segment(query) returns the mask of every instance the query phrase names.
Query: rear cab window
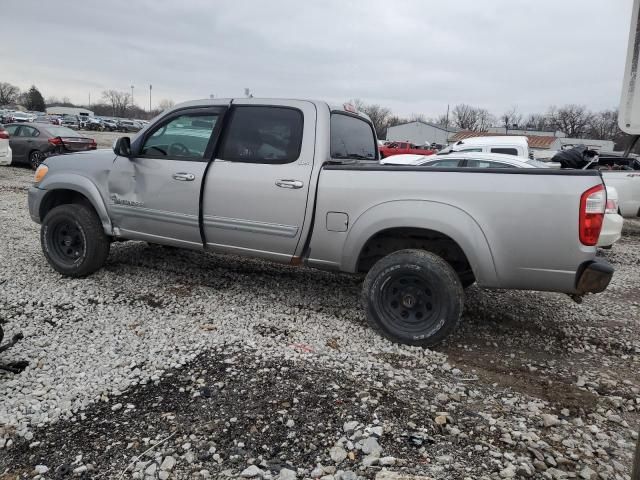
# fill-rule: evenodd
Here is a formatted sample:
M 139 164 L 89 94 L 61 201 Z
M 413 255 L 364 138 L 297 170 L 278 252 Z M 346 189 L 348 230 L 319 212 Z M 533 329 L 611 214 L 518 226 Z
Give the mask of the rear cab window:
M 334 112 L 331 114 L 330 135 L 330 156 L 334 159 L 373 160 L 378 160 L 378 151 L 376 138 L 370 123 L 359 117 L 343 113 Z

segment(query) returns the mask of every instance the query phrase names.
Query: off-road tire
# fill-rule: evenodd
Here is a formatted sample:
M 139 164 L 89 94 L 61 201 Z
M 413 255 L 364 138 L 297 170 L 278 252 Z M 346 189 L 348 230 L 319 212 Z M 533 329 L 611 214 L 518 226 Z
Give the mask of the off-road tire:
M 109 254 L 110 244 L 109 237 L 104 233 L 102 225 L 96 213 L 91 207 L 80 204 L 64 204 L 54 208 L 48 212 L 42 223 L 41 230 L 41 243 L 43 252 L 50 265 L 61 274 L 72 277 L 83 277 L 95 272 L 103 266 Z
M 409 249 L 391 253 L 375 263 L 366 276 L 363 286 L 362 299 L 369 324 L 384 336 L 393 342 L 417 346 L 429 347 L 437 344 L 455 330 L 462 314 L 464 302 L 464 291 L 457 274 L 447 262 L 435 254 L 423 250 Z

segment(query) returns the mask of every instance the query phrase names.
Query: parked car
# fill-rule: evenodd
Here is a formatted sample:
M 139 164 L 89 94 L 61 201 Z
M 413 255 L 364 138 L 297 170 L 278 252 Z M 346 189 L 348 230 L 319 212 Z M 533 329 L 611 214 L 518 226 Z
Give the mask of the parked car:
M 384 146 L 379 146 L 379 150 L 380 158 L 384 158 L 395 155 L 406 154 L 429 155 L 436 153 L 436 151 L 431 149 L 424 149 L 420 148 L 413 144 L 408 142 L 387 142 Z
M 451 168 L 553 168 L 546 163 L 524 157 L 502 154 L 462 152 L 453 152 L 445 156 L 434 156 L 400 155 L 381 160 L 380 164 L 393 165 L 406 165 Z M 606 190 L 607 196 L 605 216 L 597 246 L 604 248 L 609 248 L 622 237 L 623 217 L 619 215 L 618 194 L 615 188 L 607 185 Z
M 12 150 L 10 146 L 10 136 L 8 131 L 4 127 L 0 125 L 0 165 L 6 166 L 12 164 Z
M 102 131 L 105 129 L 102 121 L 100 118 L 89 116 L 91 117 L 85 117 L 81 119 L 80 126 L 81 129 L 89 130 L 94 131 Z
M 61 126 L 64 126 L 68 128 L 76 130 L 80 128 L 80 122 L 77 116 L 73 115 L 64 115 L 61 120 Z
M 118 129 L 118 122 L 115 120 L 110 118 L 106 118 L 102 117 L 101 120 L 102 125 L 105 131 L 117 131 Z
M 118 131 L 121 131 L 126 133 L 131 132 L 138 132 L 142 128 L 140 124 L 138 122 L 131 120 L 120 120 L 118 123 Z
M 504 154 L 529 158 L 534 159 L 533 151 L 530 151 L 527 137 L 523 136 L 487 136 L 485 137 L 474 137 L 458 141 L 439 151 L 437 155 L 445 155 L 454 152 L 467 152 Z
M 94 140 L 63 126 L 58 126 L 47 124 L 34 123 L 29 125 L 21 124 L 11 124 L 4 127 L 10 136 L 9 141 L 13 154 L 13 160 L 17 163 L 29 164 L 34 169 L 49 155 L 53 153 L 73 152 L 96 149 L 97 145 Z
M 11 115 L 11 121 L 15 123 L 16 122 L 33 122 L 36 118 L 32 115 L 27 113 L 21 112 L 13 112 Z
M 395 342 L 425 346 L 437 344 L 455 328 L 463 311 L 464 287 L 476 282 L 482 287 L 557 291 L 578 297 L 606 289 L 614 269 L 596 254 L 596 245 L 604 217 L 606 194 L 599 172 L 546 169 L 452 169 L 380 165 L 375 130 L 370 120 L 349 106 L 331 107 L 327 103 L 301 100 L 241 98 L 204 100 L 184 103 L 166 111 L 132 141 L 126 136 L 115 141 L 113 151 L 104 150 L 60 156 L 40 166 L 28 194 L 31 219 L 41 224 L 42 253 L 53 268 L 64 275 L 78 277 L 89 275 L 105 265 L 112 240 L 140 240 L 193 249 L 260 257 L 286 263 L 365 275 L 362 296 L 369 324 Z

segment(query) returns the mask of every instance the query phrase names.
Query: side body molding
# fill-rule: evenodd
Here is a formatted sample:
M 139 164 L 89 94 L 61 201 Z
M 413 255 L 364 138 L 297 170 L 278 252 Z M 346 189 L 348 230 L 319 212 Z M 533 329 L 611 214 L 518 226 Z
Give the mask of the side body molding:
M 491 249 L 481 228 L 469 214 L 457 207 L 445 203 L 422 200 L 400 200 L 381 203 L 368 208 L 353 222 L 343 247 L 341 266 L 345 271 L 356 272 L 358 258 L 366 242 L 377 233 L 393 228 L 421 228 L 437 231 L 450 237 L 459 245 L 467 257 L 479 285 L 489 287 L 497 284 L 498 277 Z
M 69 190 L 78 192 L 87 198 L 97 213 L 103 226 L 104 231 L 108 235 L 113 235 L 113 227 L 107 209 L 105 201 L 96 185 L 90 180 L 84 176 L 67 172 L 63 172 L 65 173 L 48 175 L 38 187 L 44 189 L 48 192 L 43 199 L 43 203 L 46 202 L 47 197 L 55 192 L 55 190 Z

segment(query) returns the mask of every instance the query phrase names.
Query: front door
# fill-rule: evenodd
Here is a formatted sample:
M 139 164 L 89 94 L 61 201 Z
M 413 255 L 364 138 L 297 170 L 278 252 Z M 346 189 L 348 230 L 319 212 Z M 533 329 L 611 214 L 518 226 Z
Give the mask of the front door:
M 12 150 L 13 162 L 25 162 L 29 159 L 27 158 L 28 148 L 28 141 L 32 140 L 26 127 L 22 125 L 15 124 L 5 127 L 10 136 L 10 146 Z
M 209 170 L 203 192 L 203 226 L 207 245 L 215 250 L 259 256 L 285 262 L 292 259 L 301 236 L 314 157 L 316 113 L 313 103 L 301 101 L 280 101 L 278 105 L 260 105 L 259 101 L 248 99 L 233 102 L 229 119 L 222 135 L 216 157 Z
M 199 225 L 199 210 L 200 190 L 207 164 L 213 148 L 211 138 L 223 110 L 220 106 L 179 110 L 168 116 L 157 127 L 150 129 L 132 150 L 133 158 L 117 157 L 109 176 L 109 210 L 114 226 L 119 229 L 121 237 L 202 249 Z

